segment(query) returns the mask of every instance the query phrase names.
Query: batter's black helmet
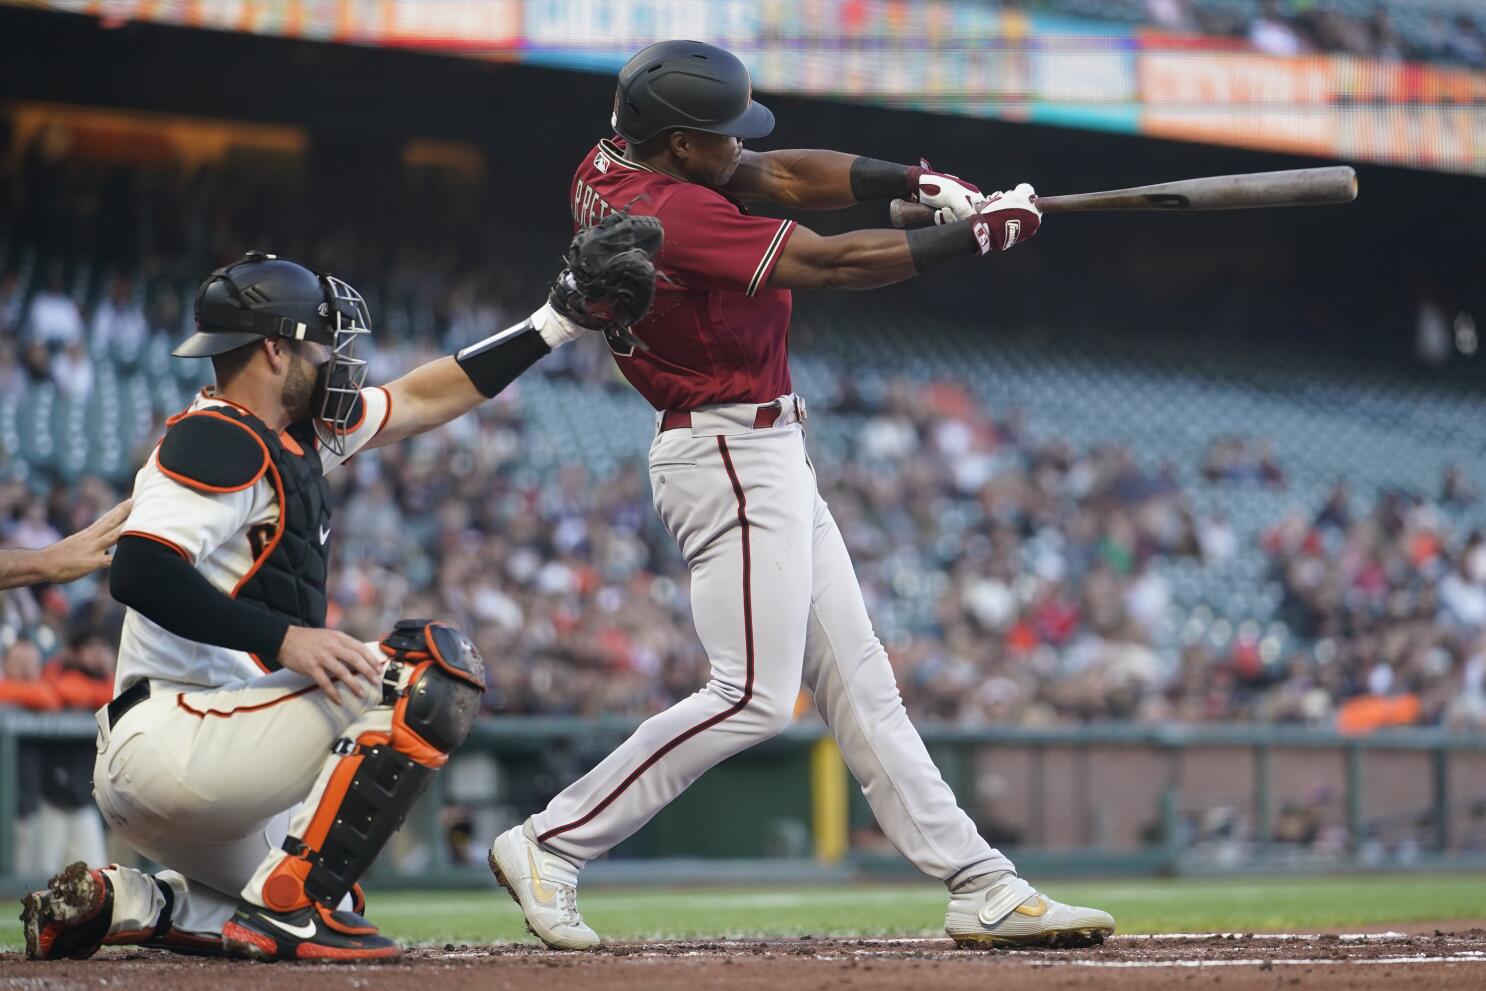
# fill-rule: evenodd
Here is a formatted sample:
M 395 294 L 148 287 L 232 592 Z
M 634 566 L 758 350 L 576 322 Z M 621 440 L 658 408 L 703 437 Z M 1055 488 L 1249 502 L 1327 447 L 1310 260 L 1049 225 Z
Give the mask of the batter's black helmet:
M 620 71 L 611 123 L 615 132 L 633 144 L 641 142 L 670 129 L 689 129 L 749 139 L 768 135 L 774 127 L 773 112 L 751 99 L 751 81 L 746 67 L 736 56 L 719 47 L 695 41 L 673 40 L 653 44 L 633 56 Z

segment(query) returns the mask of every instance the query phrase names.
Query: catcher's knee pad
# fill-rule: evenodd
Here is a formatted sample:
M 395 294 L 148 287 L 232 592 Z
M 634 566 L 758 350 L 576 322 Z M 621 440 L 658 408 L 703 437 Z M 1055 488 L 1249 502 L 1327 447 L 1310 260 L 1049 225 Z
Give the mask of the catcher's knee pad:
M 435 772 L 466 737 L 476 715 L 485 686 L 483 661 L 470 639 L 449 625 L 419 620 L 403 620 L 380 645 L 390 659 L 383 704 L 391 708 L 390 729 L 363 732 L 355 739 L 337 739 L 332 751 L 339 757 L 318 795 L 309 796 L 315 810 L 299 836 L 288 836 L 284 849 L 291 855 L 277 866 L 262 888 L 267 908 L 288 912 L 313 900 L 332 908 L 349 892 L 405 818 Z
M 470 639 L 452 626 L 420 620 L 401 620 L 380 646 L 403 671 L 393 711 L 391 743 L 395 749 L 431 769 L 443 766 L 449 754 L 463 742 L 475 718 L 486 685 L 483 660 Z

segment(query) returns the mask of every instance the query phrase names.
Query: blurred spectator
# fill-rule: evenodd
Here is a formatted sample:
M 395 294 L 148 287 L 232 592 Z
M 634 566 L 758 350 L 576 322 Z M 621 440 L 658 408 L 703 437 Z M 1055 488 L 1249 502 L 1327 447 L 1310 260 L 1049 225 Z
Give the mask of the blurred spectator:
M 107 299 L 100 303 L 94 312 L 90 327 L 90 347 L 93 354 L 104 354 L 125 358 L 136 355 L 143 346 L 148 336 L 148 326 L 143 309 L 135 299 L 130 280 L 121 274 L 111 280 Z
M 1209 482 L 1233 484 L 1255 484 L 1274 489 L 1283 489 L 1286 484 L 1285 473 L 1276 460 L 1272 446 L 1266 441 L 1256 441 L 1235 436 L 1218 438 L 1210 447 L 1204 459 L 1202 474 Z
M 20 366 L 29 380 L 36 383 L 51 382 L 51 353 L 46 344 L 40 341 L 33 340 L 26 343 L 25 348 L 22 354 Z
M 20 292 L 19 281 L 14 272 L 0 273 L 0 340 L 15 334 L 20 322 L 20 310 L 23 300 Z
M 55 349 L 82 342 L 84 331 L 83 319 L 76 302 L 65 293 L 61 264 L 54 264 L 49 267 L 45 286 L 33 296 L 27 314 L 27 327 L 30 340 Z
M 1386 5 L 1381 3 L 1376 6 L 1368 23 L 1370 35 L 1369 53 L 1379 59 L 1395 61 L 1404 58 L 1405 46 L 1396 29 Z
M 1479 489 L 1469 480 L 1457 465 L 1450 465 L 1444 471 L 1439 499 L 1442 506 L 1449 509 L 1463 509 L 1476 503 L 1480 497 Z
M 18 357 L 13 340 L 0 335 L 0 394 L 20 395 L 26 384 L 26 371 Z
M 1301 54 L 1305 48 L 1302 38 L 1281 11 L 1279 0 L 1262 0 L 1260 12 L 1248 28 L 1248 41 L 1258 50 L 1267 54 L 1282 56 L 1293 56 Z
M 86 399 L 91 393 L 94 380 L 93 364 L 84 342 L 79 340 L 71 343 L 53 357 L 50 367 L 51 377 L 62 395 L 75 400 Z
M 1446 33 L 1444 54 L 1451 59 L 1476 68 L 1486 67 L 1486 35 L 1479 24 L 1463 12 L 1455 18 L 1452 30 Z
M 1211 564 L 1221 562 L 1234 556 L 1238 550 L 1238 540 L 1231 524 L 1223 513 L 1215 513 L 1204 518 L 1199 525 L 1197 537 L 1203 561 Z
M 1175 32 L 1193 32 L 1197 30 L 1197 23 L 1192 7 L 1191 0 L 1146 0 L 1146 11 L 1152 22 L 1160 28 Z
M 0 671 L 0 704 L 32 711 L 55 711 L 64 705 L 53 684 L 42 679 L 42 655 L 35 643 L 27 639 L 21 638 L 14 641 L 5 653 Z

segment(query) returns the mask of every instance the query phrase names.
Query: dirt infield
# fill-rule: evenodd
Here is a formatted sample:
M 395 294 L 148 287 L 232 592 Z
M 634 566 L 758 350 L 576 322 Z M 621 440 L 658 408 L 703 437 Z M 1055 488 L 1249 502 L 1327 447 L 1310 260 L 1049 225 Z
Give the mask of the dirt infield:
M 523 991 L 561 986 L 668 991 L 770 987 L 772 991 L 831 989 L 900 991 L 955 982 L 1036 978 L 1039 989 L 1127 987 L 1161 989 L 1221 985 L 1231 988 L 1395 989 L 1401 986 L 1458 989 L 1486 987 L 1486 928 L 1417 933 L 1117 936 L 1098 948 L 1078 951 L 963 952 L 943 938 L 875 939 L 849 938 L 666 942 L 616 945 L 591 954 L 563 954 L 522 945 L 417 947 L 396 965 L 355 967 L 328 965 L 260 965 L 186 959 L 155 952 L 110 951 L 89 962 L 30 963 L 13 954 L 0 955 L 0 991 L 84 989 L 103 985 L 111 989 L 263 989 L 380 989 L 425 991 L 435 981 L 440 990 Z

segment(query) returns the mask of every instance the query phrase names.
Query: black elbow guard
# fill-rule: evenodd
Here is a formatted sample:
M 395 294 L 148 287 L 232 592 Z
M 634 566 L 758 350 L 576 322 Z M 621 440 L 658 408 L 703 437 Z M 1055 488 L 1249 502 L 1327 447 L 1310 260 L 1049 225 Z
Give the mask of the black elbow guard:
M 528 368 L 551 350 L 529 318 L 516 325 L 460 350 L 454 355 L 457 362 L 478 390 L 487 398 L 494 397 Z

